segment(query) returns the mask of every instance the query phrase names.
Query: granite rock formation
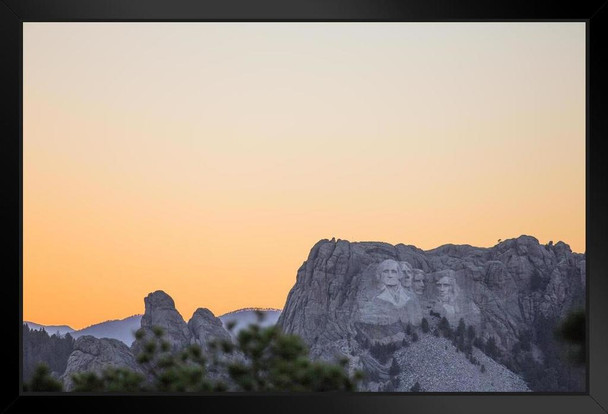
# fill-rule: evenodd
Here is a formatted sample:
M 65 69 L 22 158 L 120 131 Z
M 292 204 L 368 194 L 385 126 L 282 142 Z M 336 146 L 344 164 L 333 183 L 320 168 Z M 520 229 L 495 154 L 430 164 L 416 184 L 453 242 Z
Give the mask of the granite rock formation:
M 188 322 L 188 327 L 192 336 L 192 343 L 200 345 L 203 349 L 207 349 L 210 342 L 214 340 L 231 342 L 231 336 L 227 330 L 223 326 L 222 321 L 209 310 L 205 308 L 198 308 Z
M 106 338 L 99 339 L 89 335 L 85 335 L 76 340 L 74 350 L 70 355 L 68 360 L 66 369 L 62 377 L 65 389 L 69 391 L 73 386 L 71 375 L 75 373 L 86 371 L 92 372 L 100 374 L 107 368 L 116 368 L 121 367 L 130 369 L 137 372 L 142 372 L 128 346 L 119 340 Z
M 427 251 L 401 244 L 395 246 L 380 242 L 350 242 L 343 240 L 322 240 L 313 247 L 307 259 L 297 272 L 296 282 L 288 295 L 284 309 L 277 323 L 284 332 L 299 335 L 310 345 L 312 356 L 324 359 L 346 356 L 352 361 L 352 366 L 372 371 L 377 369 L 362 361 L 363 350 L 361 338 L 370 343 L 383 344 L 397 344 L 405 338 L 404 329 L 408 322 L 414 326 L 420 323 L 420 317 L 404 317 L 403 313 L 419 312 L 426 318 L 445 317 L 454 328 L 461 319 L 484 340 L 493 337 L 499 350 L 508 352 L 525 332 L 531 332 L 539 320 L 563 317 L 567 311 L 584 302 L 585 255 L 574 253 L 564 242 L 542 245 L 533 237 L 521 236 L 500 243 L 492 248 L 480 248 L 467 245 L 446 245 Z M 409 310 L 396 306 L 398 302 L 376 300 L 385 288 L 377 273 L 386 261 L 410 264 L 400 266 L 409 287 L 405 288 L 412 304 Z M 513 391 L 522 390 L 514 383 Z
M 175 303 L 169 295 L 159 289 L 144 298 L 145 308 L 145 312 L 141 320 L 141 329 L 144 333 L 143 339 L 134 341 L 132 349 L 136 355 L 140 350 L 142 342 L 152 336 L 152 327 L 159 327 L 163 329 L 164 333 L 164 339 L 169 342 L 174 351 L 178 350 L 191 343 L 192 334 L 187 324 L 175 307 Z
M 152 328 L 156 326 L 161 327 L 164 332 L 163 339 L 170 343 L 172 351 L 178 351 L 191 344 L 199 344 L 206 350 L 211 340 L 224 340 L 231 341 L 231 337 L 219 318 L 215 317 L 212 312 L 204 308 L 197 309 L 188 323 L 185 322 L 175 307 L 174 300 L 167 294 L 160 290 L 149 294 L 144 300 L 145 306 L 145 312 L 141 319 L 141 328 L 144 334 L 142 339 L 134 341 L 130 348 L 122 342 L 115 339 L 104 338 L 98 339 L 88 335 L 78 338 L 75 344 L 75 349 L 69 357 L 66 370 L 63 375 L 63 381 L 68 391 L 72 386 L 71 375 L 78 372 L 89 371 L 100 373 L 107 367 L 125 367 L 138 372 L 142 372 L 134 357 L 141 352 L 143 344 L 153 335 Z

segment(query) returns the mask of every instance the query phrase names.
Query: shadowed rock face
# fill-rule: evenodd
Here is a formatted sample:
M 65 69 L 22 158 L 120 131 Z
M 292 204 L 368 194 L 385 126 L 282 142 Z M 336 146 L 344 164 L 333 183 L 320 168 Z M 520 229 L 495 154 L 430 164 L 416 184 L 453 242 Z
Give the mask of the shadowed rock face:
M 144 342 L 152 333 L 152 327 L 156 326 L 161 327 L 164 331 L 164 339 L 168 341 L 171 345 L 172 349 L 177 350 L 182 348 L 191 342 L 192 335 L 186 323 L 175 307 L 175 304 L 172 298 L 164 292 L 159 290 L 149 294 L 144 300 L 145 306 L 145 312 L 141 320 L 141 328 L 145 331 Z M 135 341 L 132 346 L 132 350 L 136 354 L 141 350 L 141 341 Z
M 66 390 L 71 390 L 73 386 L 71 375 L 78 372 L 88 371 L 100 374 L 106 369 L 112 367 L 116 368 L 121 367 L 129 368 L 137 372 L 141 372 L 139 367 L 128 346 L 119 340 L 106 338 L 99 339 L 92 336 L 87 335 L 81 337 L 76 340 L 74 350 L 68 360 L 66 370 L 62 377 L 63 382 Z
M 571 307 L 584 303 L 585 258 L 583 254 L 574 254 L 565 243 L 542 245 L 534 237 L 522 236 L 515 239 L 507 240 L 491 248 L 479 248 L 466 245 L 446 245 L 427 251 L 401 244 L 395 246 L 379 242 L 320 241 L 312 249 L 308 258 L 298 270 L 296 282 L 289 294 L 278 324 L 284 332 L 300 335 L 311 347 L 311 355 L 328 359 L 334 355 L 358 356 L 359 349 L 356 338 L 365 337 L 372 342 L 383 343 L 397 342 L 401 339 L 405 320 L 416 326 L 421 318 L 408 316 L 418 311 L 428 319 L 432 313 L 446 318 L 454 327 L 462 317 L 467 325 L 472 325 L 479 336 L 485 339 L 494 336 L 500 350 L 508 350 L 518 341 L 520 333 L 532 329 L 539 318 L 562 317 Z M 410 309 L 406 309 L 403 299 L 389 301 L 390 297 L 384 294 L 377 274 L 380 264 L 388 260 L 410 264 L 401 267 L 405 273 L 411 267 L 413 275 L 397 294 L 411 296 Z

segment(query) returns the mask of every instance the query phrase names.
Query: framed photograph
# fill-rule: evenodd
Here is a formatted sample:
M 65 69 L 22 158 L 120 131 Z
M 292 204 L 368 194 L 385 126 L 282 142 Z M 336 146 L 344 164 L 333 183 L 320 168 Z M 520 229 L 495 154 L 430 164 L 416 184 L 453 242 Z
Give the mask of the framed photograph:
M 130 0 L 105 2 L 2 0 L 0 7 L 3 72 L 1 79 L 6 246 L 11 246 L 5 280 L 7 329 L 15 353 L 6 362 L 12 388 L 2 393 L 2 412 L 45 410 L 153 410 L 186 412 L 258 410 L 305 412 L 509 412 L 608 413 L 607 258 L 606 151 L 599 145 L 607 132 L 605 58 L 608 9 L 600 0 L 570 5 L 520 1 L 488 5 L 479 1 L 456 5 L 448 1 L 392 3 L 361 1 L 348 5 L 235 1 L 219 4 L 186 0 L 174 2 Z

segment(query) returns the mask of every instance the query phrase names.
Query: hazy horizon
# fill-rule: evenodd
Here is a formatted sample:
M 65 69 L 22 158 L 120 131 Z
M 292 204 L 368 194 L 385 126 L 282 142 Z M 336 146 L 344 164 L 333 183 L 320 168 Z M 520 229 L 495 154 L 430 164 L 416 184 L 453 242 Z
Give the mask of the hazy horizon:
M 23 319 L 49 325 L 66 324 L 74 329 L 143 312 L 143 297 L 159 288 L 172 296 L 185 319 L 202 305 L 218 315 L 248 306 L 281 308 L 311 247 L 322 238 L 412 244 L 426 251 L 448 243 L 486 247 L 526 233 L 542 243 L 564 241 L 576 252 L 585 252 L 585 23 L 24 23 L 24 25 L 23 70 Z

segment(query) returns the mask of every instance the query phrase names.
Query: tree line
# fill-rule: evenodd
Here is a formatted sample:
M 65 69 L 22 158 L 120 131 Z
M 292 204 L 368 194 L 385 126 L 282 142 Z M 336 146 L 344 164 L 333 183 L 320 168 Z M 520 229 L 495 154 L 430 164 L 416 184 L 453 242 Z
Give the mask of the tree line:
M 56 334 L 49 335 L 44 329 L 31 329 L 28 324 L 23 324 L 22 336 L 23 340 L 23 377 L 24 381 L 29 381 L 32 377 L 38 365 L 42 364 L 46 365 L 50 375 L 53 371 L 56 375 L 60 375 L 65 371 L 68 359 L 74 348 L 74 339 L 69 333 L 62 337 Z

